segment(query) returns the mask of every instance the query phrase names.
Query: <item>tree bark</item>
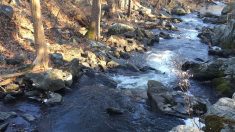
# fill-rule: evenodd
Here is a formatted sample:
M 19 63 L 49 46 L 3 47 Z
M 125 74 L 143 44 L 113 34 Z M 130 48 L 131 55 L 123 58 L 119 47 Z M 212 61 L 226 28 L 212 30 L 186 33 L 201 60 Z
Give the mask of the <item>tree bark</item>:
M 131 10 L 132 6 L 132 0 L 129 0 L 128 7 L 128 13 L 127 14 L 129 18 L 131 16 L 131 12 L 132 8 Z
M 90 39 L 91 39 L 99 40 L 100 38 L 100 29 L 101 13 L 101 0 L 93 0 L 92 7 L 92 16 L 91 20 L 92 19 L 91 23 L 90 30 L 94 30 L 90 32 L 94 32 L 89 34 L 93 34 L 95 35 L 91 35 Z
M 36 48 L 36 58 L 33 63 L 35 67 L 35 69 L 39 68 L 43 68 L 44 70 L 48 69 L 49 58 L 48 55 L 48 50 L 45 38 L 43 26 L 41 15 L 41 11 L 40 0 L 31 0 L 31 10 L 33 18 L 34 35 Z

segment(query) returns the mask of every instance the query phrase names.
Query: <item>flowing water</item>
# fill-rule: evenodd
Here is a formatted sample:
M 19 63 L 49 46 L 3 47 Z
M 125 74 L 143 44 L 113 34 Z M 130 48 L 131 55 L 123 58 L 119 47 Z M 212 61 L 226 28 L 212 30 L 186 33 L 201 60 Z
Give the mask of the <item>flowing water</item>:
M 171 34 L 174 38 L 167 40 L 161 39 L 159 44 L 157 44 L 149 51 L 143 55 L 142 53 L 139 63 L 142 65 L 146 65 L 156 69 L 158 72 L 154 71 L 141 74 L 110 74 L 111 77 L 118 82 L 118 87 L 122 89 L 124 93 L 107 87 L 103 83 L 94 84 L 97 82 L 93 77 L 82 78 L 79 82 L 74 84 L 73 88 L 73 92 L 67 92 L 64 97 L 64 100 L 62 104 L 48 109 L 41 107 L 38 103 L 30 102 L 26 102 L 18 103 L 6 106 L 7 105 L 0 104 L 0 109 L 3 111 L 15 111 L 19 116 L 13 119 L 8 127 L 7 132 L 13 131 L 17 128 L 23 128 L 20 130 L 28 131 L 32 131 L 35 125 L 39 131 L 47 132 L 75 132 L 80 131 L 84 132 L 88 131 L 90 132 L 99 130 L 103 132 L 118 131 L 135 131 L 139 132 L 146 131 L 153 132 L 157 131 L 162 132 L 171 130 L 174 127 L 181 124 L 185 124 L 191 126 L 203 126 L 203 124 L 199 123 L 199 118 L 189 119 L 183 120 L 173 116 L 165 115 L 160 112 L 151 112 L 149 107 L 143 98 L 135 100 L 127 96 L 134 92 L 146 94 L 147 84 L 148 80 L 156 80 L 171 88 L 176 86 L 178 79 L 177 75 L 180 71 L 179 65 L 186 61 L 193 61 L 202 60 L 206 61 L 212 58 L 208 55 L 208 46 L 200 42 L 199 38 L 197 38 L 198 30 L 204 26 L 214 26 L 212 25 L 203 23 L 201 19 L 198 18 L 196 12 L 182 17 L 183 22 L 175 25 L 180 31 L 161 31 Z M 216 101 L 215 94 L 212 89 L 195 81 L 191 81 L 190 93 L 197 96 L 210 100 L 212 102 Z M 118 116 L 110 116 L 104 111 L 108 107 L 115 107 L 125 109 L 125 114 Z M 20 115 L 24 113 L 28 113 L 41 118 L 37 123 L 33 125 L 25 121 Z M 217 10 L 221 9 L 216 7 L 214 12 L 218 13 Z M 162 32 L 159 30 L 152 31 L 156 33 Z

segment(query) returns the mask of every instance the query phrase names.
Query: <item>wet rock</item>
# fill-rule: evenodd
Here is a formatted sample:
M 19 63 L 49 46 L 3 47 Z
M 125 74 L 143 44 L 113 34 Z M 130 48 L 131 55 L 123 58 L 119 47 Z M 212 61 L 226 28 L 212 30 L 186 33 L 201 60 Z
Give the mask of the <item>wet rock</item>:
M 123 68 L 127 70 L 129 70 L 135 72 L 139 72 L 140 71 L 138 67 L 131 63 L 125 63 L 125 64 L 121 66 Z
M 0 121 L 4 121 L 12 117 L 15 117 L 17 114 L 14 112 L 0 112 Z
M 22 117 L 28 121 L 31 122 L 35 121 L 36 119 L 33 115 L 29 114 L 23 114 Z
M 198 63 L 191 61 L 186 61 L 182 66 L 181 70 L 182 69 L 184 71 L 186 71 L 190 69 L 196 69 L 200 68 L 201 65 Z
M 218 17 L 211 17 L 213 18 L 207 17 L 203 18 L 203 22 L 206 23 L 219 24 L 223 24 L 227 23 L 227 16 L 219 16 L 221 17 L 216 18 Z
M 185 11 L 186 10 L 181 7 L 176 7 L 170 12 L 174 15 L 178 15 L 183 16 L 181 15 L 186 15 L 188 13 Z
M 31 91 L 27 91 L 24 93 L 26 97 L 32 97 L 39 96 L 41 93 L 37 90 L 33 90 Z
M 172 39 L 174 37 L 169 36 L 171 35 L 163 32 L 160 32 L 159 36 L 164 39 Z
M 22 65 L 24 62 L 24 58 L 21 56 L 17 56 L 19 57 L 11 58 L 6 58 L 5 61 L 6 59 L 6 64 L 11 65 Z
M 159 43 L 160 40 L 158 36 L 155 36 L 155 37 L 148 40 L 147 45 L 150 46 L 154 46 L 154 44 Z
M 235 45 L 235 34 L 233 29 L 235 28 L 235 19 L 231 19 L 231 21 L 230 19 L 226 25 L 222 25 L 216 26 L 215 27 L 212 31 L 213 32 L 209 34 L 209 36 L 211 40 L 212 45 L 221 47 L 223 49 L 234 49 Z
M 119 115 L 124 114 L 124 110 L 118 108 L 110 107 L 106 109 L 106 112 L 110 115 Z
M 130 54 L 129 54 L 125 52 L 120 52 L 120 57 L 127 60 L 128 59 L 130 59 Z
M 143 72 L 154 71 L 158 71 L 156 69 L 148 66 L 145 66 L 139 69 L 139 70 Z
M 225 62 L 225 60 L 221 59 L 217 59 L 217 60 L 202 64 L 195 64 L 194 62 L 190 64 L 191 63 L 187 62 L 183 65 L 182 69 L 185 70 L 189 70 L 190 72 L 193 76 L 192 78 L 199 81 L 205 81 L 212 80 L 216 78 L 224 77 L 226 76 L 225 71 L 228 71 L 227 66 Z
M 70 64 L 69 70 L 73 77 L 80 77 L 82 74 L 82 65 L 81 67 L 80 63 L 78 59 L 74 59 L 70 62 L 69 66 Z
M 195 96 L 189 95 L 180 91 L 173 91 L 173 90 L 166 87 L 161 83 L 156 81 L 151 80 L 149 81 L 148 82 L 148 88 L 147 92 L 148 98 L 150 102 L 150 105 L 153 111 L 161 111 L 167 114 L 169 114 L 177 116 L 184 117 L 188 116 L 189 112 L 194 115 L 199 115 L 204 114 L 207 110 L 207 102 L 202 99 L 194 97 Z M 185 97 L 189 99 L 191 104 L 191 108 L 188 109 L 187 101 L 185 101 Z
M 130 31 L 134 31 L 134 28 L 128 25 L 120 23 L 114 23 L 108 30 L 108 34 L 111 35 L 123 34 L 124 33 Z
M 7 128 L 9 125 L 9 123 L 4 123 L 0 125 L 0 130 L 1 132 L 5 132 Z
M 180 125 L 176 127 L 171 130 L 170 132 L 204 132 L 196 127 L 193 127 L 184 125 Z
M 7 94 L 4 98 L 4 100 L 3 98 L 4 103 L 11 103 L 16 101 L 16 98 L 10 94 Z
M 63 65 L 63 55 L 60 53 L 54 53 L 50 55 L 50 57 L 52 61 L 56 66 L 60 66 Z
M 225 51 L 227 50 L 223 50 L 219 47 L 215 46 L 211 48 L 210 48 L 208 52 L 209 55 L 214 55 L 220 57 L 229 57 L 230 53 L 228 52 Z
M 56 91 L 65 88 L 66 86 L 70 87 L 72 83 L 72 74 L 68 72 L 57 69 L 52 69 L 45 72 L 39 73 L 27 73 L 24 78 L 24 79 L 30 86 L 31 87 L 39 90 L 52 91 Z
M 0 5 L 0 13 L 4 13 L 2 14 L 9 16 L 7 17 L 12 18 L 13 16 L 14 11 L 12 7 L 10 6 L 4 5 Z
M 44 101 L 43 102 L 47 105 L 51 106 L 56 105 L 61 103 L 63 98 L 60 94 L 52 92 L 51 91 L 48 95 L 48 99 L 44 99 Z
M 102 73 L 98 73 L 92 70 L 89 70 L 85 72 L 83 76 L 82 76 L 80 80 L 82 81 L 85 80 L 89 79 L 91 84 L 93 83 L 97 84 L 101 84 L 110 88 L 116 88 L 117 86 L 117 82 L 113 80 L 113 79 L 106 75 Z

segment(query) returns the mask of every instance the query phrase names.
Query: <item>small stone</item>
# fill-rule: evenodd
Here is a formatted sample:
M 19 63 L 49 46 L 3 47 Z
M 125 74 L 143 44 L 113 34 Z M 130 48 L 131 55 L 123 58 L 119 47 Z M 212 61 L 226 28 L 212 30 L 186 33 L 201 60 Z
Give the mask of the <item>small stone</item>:
M 61 103 L 63 98 L 60 94 L 51 92 L 49 95 L 49 98 L 48 99 L 44 99 L 43 103 L 44 102 L 46 105 L 53 105 L 60 104 Z

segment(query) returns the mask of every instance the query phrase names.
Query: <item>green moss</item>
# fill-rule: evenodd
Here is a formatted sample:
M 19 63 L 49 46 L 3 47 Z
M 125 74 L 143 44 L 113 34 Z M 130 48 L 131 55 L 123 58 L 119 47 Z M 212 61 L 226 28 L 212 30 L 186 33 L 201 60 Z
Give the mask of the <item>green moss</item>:
M 230 81 L 226 80 L 223 78 L 217 78 L 213 80 L 212 83 L 212 84 L 220 94 L 228 96 L 230 96 L 232 92 L 231 93 L 232 89 L 231 86 Z
M 220 117 L 213 115 L 209 116 L 206 116 L 205 120 L 206 130 L 204 131 L 209 132 L 220 132 L 223 127 L 224 127 L 223 123 L 223 119 Z

